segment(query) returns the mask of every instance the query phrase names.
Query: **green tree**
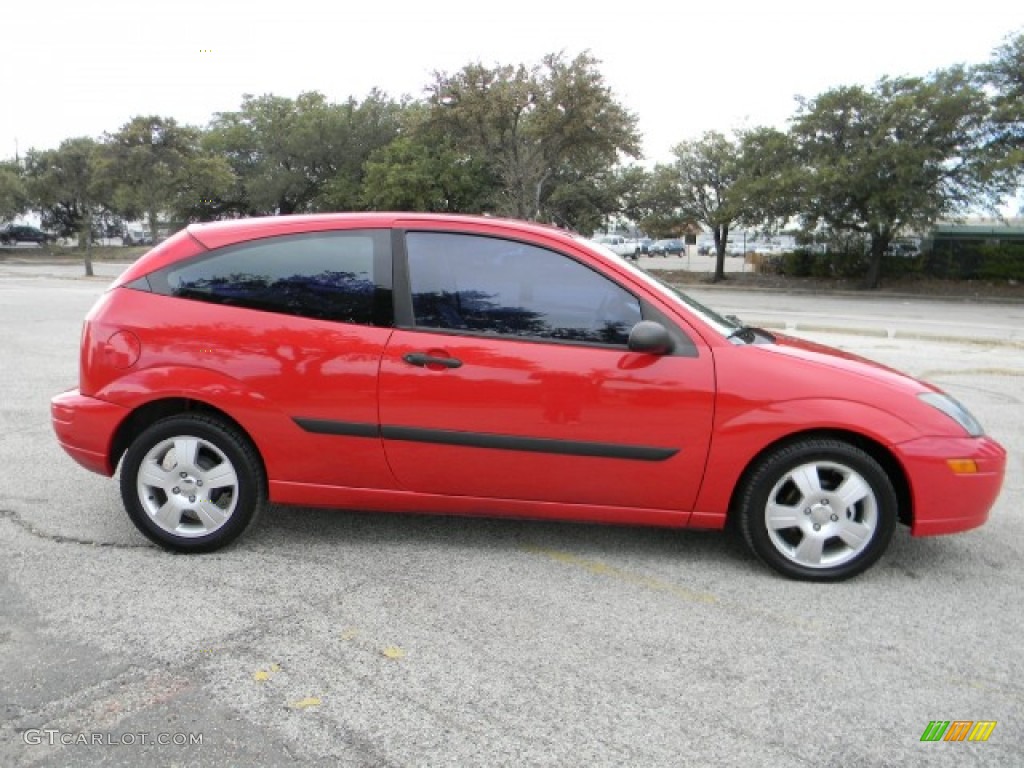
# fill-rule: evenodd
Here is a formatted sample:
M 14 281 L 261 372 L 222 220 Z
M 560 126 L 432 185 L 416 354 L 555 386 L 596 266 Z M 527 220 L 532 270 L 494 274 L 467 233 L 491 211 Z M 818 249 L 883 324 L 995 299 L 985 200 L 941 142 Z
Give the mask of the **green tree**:
M 588 235 L 602 227 L 608 220 L 610 216 L 622 212 L 622 181 L 614 167 L 595 168 L 590 170 L 568 167 L 559 171 L 552 179 L 551 191 L 544 202 L 542 219 L 562 227 Z
M 401 136 L 374 153 L 367 161 L 361 202 L 363 207 L 374 210 L 403 210 L 412 211 L 480 213 L 486 211 L 493 192 L 493 186 L 486 169 L 480 161 L 461 153 L 442 137 L 433 142 L 427 135 Z
M 98 220 L 110 210 L 111 188 L 101 174 L 102 146 L 89 136 L 64 140 L 56 150 L 30 151 L 26 158 L 27 189 L 32 206 L 40 209 L 43 226 L 63 236 L 77 236 L 79 245 L 83 252 L 85 275 L 93 276 L 92 247 L 94 228 Z
M 996 179 L 988 133 L 991 103 L 970 72 L 959 66 L 924 77 L 883 78 L 870 89 L 859 86 L 834 88 L 811 100 L 802 100 L 792 127 L 800 165 L 795 186 L 799 191 L 801 217 L 808 228 L 821 225 L 840 233 L 856 232 L 870 238 L 870 260 L 864 287 L 878 287 L 883 256 L 893 239 L 906 227 L 923 228 L 940 217 L 958 215 L 980 205 L 992 208 L 1010 191 L 1006 179 Z
M 313 201 L 315 209 L 333 211 L 356 210 L 363 206 L 363 188 L 368 160 L 379 150 L 391 144 L 398 136 L 408 104 L 394 101 L 381 91 L 373 90 L 361 103 L 352 98 L 333 107 L 333 119 L 335 146 L 333 170 L 322 190 Z
M 745 226 L 758 228 L 763 231 L 779 231 L 792 217 L 794 211 L 799 209 L 802 192 L 797 156 L 796 146 L 790 134 L 768 127 L 758 127 L 738 132 L 739 193 L 742 200 L 742 222 Z
M 597 68 L 599 62 L 586 52 L 569 61 L 561 54 L 550 54 L 537 66 L 470 64 L 455 74 L 437 73 L 429 99 L 435 121 L 454 139 L 456 148 L 487 164 L 500 187 L 494 203 L 496 213 L 527 219 L 561 219 L 560 223 L 576 227 L 580 218 L 591 216 L 595 206 L 604 214 L 614 212 L 619 203 L 604 194 L 609 182 L 607 174 L 622 155 L 637 157 L 640 151 L 635 117 L 615 100 Z
M 200 147 L 188 157 L 169 205 L 168 212 L 176 222 L 183 223 L 216 220 L 232 214 L 234 210 L 228 196 L 234 188 L 236 179 L 227 158 L 207 152 L 200 141 Z
M 14 162 L 0 162 L 0 223 L 9 220 L 24 212 L 28 206 L 28 193 L 25 187 L 22 168 Z
M 210 165 L 216 163 L 208 159 L 202 160 L 204 175 L 195 175 L 196 164 L 201 156 L 201 132 L 193 127 L 179 125 L 175 119 L 156 116 L 138 116 L 129 121 L 117 132 L 106 137 L 103 155 L 102 178 L 113 189 L 113 203 L 116 211 L 125 218 L 146 217 L 152 235 L 157 235 L 161 213 L 166 215 L 178 210 L 188 210 L 217 195 L 225 186 L 226 167 L 222 167 L 220 176 L 206 174 Z
M 285 214 L 321 210 L 351 209 L 359 206 L 365 163 L 374 151 L 389 144 L 397 135 L 403 105 L 390 99 L 381 92 L 373 91 L 362 103 L 351 98 L 343 104 L 331 104 L 318 92 L 301 93 L 296 99 L 269 95 L 257 97 L 246 95 L 239 111 L 219 113 L 211 124 L 205 146 L 227 159 L 237 179 L 225 205 L 238 213 L 250 215 Z
M 1008 177 L 1016 184 L 1024 183 L 1024 34 L 1017 34 L 996 50 L 989 62 L 981 67 L 979 71 L 983 82 L 993 89 L 993 109 L 991 123 L 992 138 L 991 147 L 995 155 L 995 174 Z
M 691 222 L 681 210 L 681 204 L 678 177 L 674 169 L 657 165 L 653 171 L 648 171 L 639 166 L 628 166 L 616 172 L 623 214 L 649 236 L 658 239 L 681 236 L 690 226 Z
M 712 230 L 716 250 L 716 264 L 712 282 L 725 280 L 724 262 L 730 229 L 744 220 L 744 199 L 741 182 L 742 167 L 739 142 L 715 131 L 705 133 L 700 139 L 680 143 L 673 150 L 675 162 L 668 166 L 656 166 L 653 186 L 669 201 L 674 189 L 676 199 L 675 216 L 694 221 Z M 672 209 L 668 209 L 660 214 L 664 216 Z
M 794 173 L 794 148 L 787 135 L 774 129 L 759 127 L 739 132 L 732 138 L 715 131 L 705 133 L 700 139 L 683 142 L 674 148 L 675 162 L 667 166 L 657 166 L 647 182 L 642 197 L 647 209 L 646 220 L 652 222 L 651 230 L 691 228 L 696 224 L 710 228 L 714 239 L 716 260 L 713 283 L 725 279 L 724 264 L 730 232 L 736 226 L 773 229 L 789 217 L 798 184 Z

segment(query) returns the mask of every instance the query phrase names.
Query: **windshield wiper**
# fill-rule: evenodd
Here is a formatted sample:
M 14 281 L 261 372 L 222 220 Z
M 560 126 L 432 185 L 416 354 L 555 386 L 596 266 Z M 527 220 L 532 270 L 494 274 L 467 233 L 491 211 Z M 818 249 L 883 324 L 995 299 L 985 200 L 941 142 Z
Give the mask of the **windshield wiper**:
M 748 344 L 752 344 L 756 342 L 759 335 L 770 341 L 774 341 L 774 338 L 769 334 L 761 329 L 746 325 L 735 315 L 728 315 L 724 318 L 736 326 L 727 336 L 728 340 L 738 339 Z
M 756 339 L 756 333 L 754 328 L 745 325 L 741 325 L 734 329 L 727 337 L 728 340 L 739 339 L 748 344 L 753 343 Z

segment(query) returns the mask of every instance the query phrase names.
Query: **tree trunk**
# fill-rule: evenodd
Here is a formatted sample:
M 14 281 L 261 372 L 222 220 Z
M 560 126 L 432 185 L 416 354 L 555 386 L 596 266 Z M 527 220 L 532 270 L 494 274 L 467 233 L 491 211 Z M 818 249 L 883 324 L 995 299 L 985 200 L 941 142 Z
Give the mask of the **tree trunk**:
M 535 184 L 533 206 L 533 212 L 532 220 L 536 221 L 540 221 L 542 191 L 544 185 L 551 174 L 551 170 L 547 170 Z
M 84 260 L 85 276 L 90 277 L 94 276 L 93 264 L 91 251 L 92 247 L 92 219 L 91 215 L 86 215 L 84 220 L 85 222 L 85 247 Z
M 727 245 L 729 229 L 728 225 L 721 225 L 713 228 L 713 232 L 716 254 L 715 271 L 711 281 L 715 283 L 725 280 L 724 265 Z
M 154 210 L 150 210 L 148 213 L 148 219 L 150 231 L 150 235 L 152 239 L 152 243 L 154 246 L 157 242 L 158 234 L 158 213 Z
M 880 284 L 882 260 L 885 252 L 889 244 L 889 238 L 882 234 L 873 233 L 871 237 L 871 248 L 869 266 L 863 282 L 863 288 L 871 290 L 877 289 Z

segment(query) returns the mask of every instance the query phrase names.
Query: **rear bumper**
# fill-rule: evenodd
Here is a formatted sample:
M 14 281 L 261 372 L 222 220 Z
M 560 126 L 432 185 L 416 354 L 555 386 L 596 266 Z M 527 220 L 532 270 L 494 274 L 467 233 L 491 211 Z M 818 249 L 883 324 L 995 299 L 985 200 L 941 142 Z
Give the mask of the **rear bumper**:
M 985 523 L 1001 489 L 1006 467 L 1006 451 L 1000 444 L 988 437 L 972 438 L 933 438 L 919 438 L 896 446 L 909 478 L 913 507 L 912 536 L 924 536 L 954 533 L 972 529 Z M 975 462 L 978 471 L 968 474 L 954 472 L 947 462 L 952 459 L 969 459 Z
M 66 453 L 82 466 L 91 471 L 108 476 L 113 476 L 114 468 L 110 452 L 115 431 L 129 413 L 128 409 L 100 400 L 82 395 L 75 389 L 60 394 L 51 399 L 51 421 L 59 443 Z

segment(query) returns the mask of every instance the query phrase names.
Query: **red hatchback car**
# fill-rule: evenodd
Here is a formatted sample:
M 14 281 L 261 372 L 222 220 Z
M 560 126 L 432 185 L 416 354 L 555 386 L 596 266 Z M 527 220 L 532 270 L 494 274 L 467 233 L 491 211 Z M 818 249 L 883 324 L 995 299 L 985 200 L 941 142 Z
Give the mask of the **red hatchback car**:
M 193 225 L 156 247 L 123 273 L 88 313 L 82 337 L 79 387 L 52 399 L 52 422 L 62 447 L 87 469 L 112 477 L 119 464 L 121 493 L 132 522 L 156 544 L 180 551 L 211 551 L 237 538 L 268 503 L 452 514 L 525 517 L 718 529 L 733 519 L 758 557 L 788 577 L 825 581 L 861 573 L 882 555 L 899 520 L 916 536 L 960 532 L 984 524 L 1002 483 L 1006 453 L 959 403 L 926 383 L 836 350 L 735 324 L 591 243 L 545 226 L 481 217 L 387 213 L 279 217 Z

